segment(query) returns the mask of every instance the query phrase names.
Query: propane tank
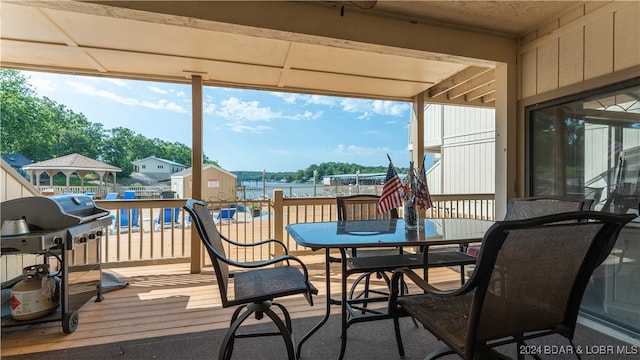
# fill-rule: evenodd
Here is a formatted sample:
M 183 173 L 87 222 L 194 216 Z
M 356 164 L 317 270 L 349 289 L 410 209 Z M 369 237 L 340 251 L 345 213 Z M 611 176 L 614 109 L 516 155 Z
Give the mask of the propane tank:
M 22 280 L 13 286 L 11 292 L 11 314 L 14 319 L 19 320 L 30 320 L 45 316 L 53 312 L 59 304 L 60 296 L 59 285 L 55 277 L 49 276 L 49 264 L 39 264 L 23 268 Z

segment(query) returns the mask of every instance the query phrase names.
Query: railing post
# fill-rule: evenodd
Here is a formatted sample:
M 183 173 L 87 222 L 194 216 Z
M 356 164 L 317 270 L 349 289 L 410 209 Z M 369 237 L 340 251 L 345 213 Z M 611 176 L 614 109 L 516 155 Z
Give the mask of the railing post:
M 275 189 L 273 192 L 274 214 L 274 238 L 284 241 L 284 201 L 283 190 L 279 189 Z M 284 255 L 283 248 L 279 247 L 272 247 L 271 251 L 274 258 L 280 256 Z

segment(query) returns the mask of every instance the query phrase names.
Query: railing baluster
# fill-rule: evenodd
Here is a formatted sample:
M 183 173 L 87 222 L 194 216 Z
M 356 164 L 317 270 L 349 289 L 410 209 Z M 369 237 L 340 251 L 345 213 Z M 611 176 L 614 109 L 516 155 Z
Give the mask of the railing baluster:
M 115 212 L 114 224 L 104 232 L 107 234 L 103 239 L 102 261 L 110 267 L 133 265 L 168 263 L 178 261 L 189 261 L 191 243 L 190 239 L 192 228 L 185 228 L 187 217 L 183 209 L 179 216 L 181 227 L 177 228 L 172 210 L 171 227 L 164 219 L 164 208 L 180 208 L 184 205 L 185 199 L 160 199 L 156 200 L 95 200 L 98 206 Z M 284 198 L 284 192 L 275 191 L 273 200 L 207 201 L 213 214 L 221 209 L 233 206 L 247 211 L 236 211 L 236 222 L 221 221 L 218 227 L 220 232 L 234 240 L 248 243 L 274 237 L 282 239 L 292 252 L 310 252 L 309 249 L 298 247 L 283 229 L 287 224 L 299 222 L 328 221 L 336 221 L 335 197 L 310 197 Z M 458 195 L 431 195 L 435 207 L 422 213 L 432 217 L 454 217 L 477 218 L 492 220 L 495 207 L 494 194 L 462 194 Z M 231 257 L 246 261 L 258 261 L 273 256 L 279 256 L 266 246 L 253 252 L 247 247 L 239 249 L 229 246 L 225 249 Z M 139 228 L 133 231 L 130 225 L 125 232 L 121 225 L 122 215 L 130 217 L 135 213 L 133 209 L 138 209 Z M 266 210 L 267 216 L 252 217 L 251 207 L 257 204 Z M 156 218 L 159 222 L 158 231 L 153 227 Z

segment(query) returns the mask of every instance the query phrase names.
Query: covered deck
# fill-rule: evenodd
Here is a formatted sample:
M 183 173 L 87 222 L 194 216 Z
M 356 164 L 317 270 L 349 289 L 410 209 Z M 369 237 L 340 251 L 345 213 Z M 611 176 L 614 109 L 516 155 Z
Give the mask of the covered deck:
M 222 308 L 211 266 L 205 266 L 201 274 L 191 274 L 188 263 L 181 264 L 134 267 L 108 270 L 129 283 L 127 287 L 106 293 L 102 302 L 89 302 L 79 309 L 80 323 L 77 330 L 69 335 L 63 333 L 59 322 L 44 323 L 32 326 L 3 329 L 1 357 L 7 359 L 141 359 L 191 359 L 214 358 L 227 327 L 233 308 Z M 391 359 L 398 358 L 391 319 L 353 325 L 350 329 L 345 359 Z M 302 255 L 313 282 L 320 289 L 312 308 L 301 296 L 283 298 L 282 302 L 291 312 L 295 336 L 297 341 L 316 323 L 325 310 L 324 255 Z M 330 321 L 306 343 L 302 352 L 302 359 L 328 359 L 337 357 L 340 347 L 338 308 L 334 307 Z M 233 358 L 270 359 L 283 358 L 286 354 L 282 341 L 277 338 L 238 339 Z M 407 359 L 423 358 L 434 349 L 442 345 L 424 329 L 415 327 L 409 319 L 402 319 L 401 324 Z M 601 344 L 631 351 L 634 345 L 608 336 L 579 323 L 576 331 L 575 344 L 584 348 Z M 430 270 L 430 278 L 435 287 L 449 289 L 459 285 L 459 274 L 447 267 Z M 565 339 L 551 337 L 542 339 L 540 344 L 553 346 L 557 349 L 569 349 Z M 609 359 L 609 353 L 596 351 L 582 359 Z M 331 291 L 338 291 L 339 274 L 331 272 L 336 285 Z M 514 357 L 516 350 L 513 346 L 503 350 Z M 372 286 L 385 286 L 378 280 Z M 247 324 L 259 324 L 254 318 Z
M 106 270 L 130 284 L 121 289 L 106 293 L 102 302 L 90 301 L 79 309 L 80 322 L 77 330 L 70 334 L 64 334 L 58 321 L 29 326 L 3 329 L 2 340 L 2 357 L 27 354 L 42 356 L 41 352 L 108 344 L 120 344 L 126 341 L 192 334 L 228 328 L 230 318 L 234 308 L 222 308 L 218 289 L 211 266 L 205 266 L 201 274 L 191 274 L 188 263 L 134 267 Z M 316 322 L 302 320 L 323 316 L 325 309 L 324 255 L 320 253 L 313 255 L 305 255 L 301 257 L 309 269 L 312 282 L 320 291 L 314 298 L 314 306 L 310 307 L 302 296 L 285 297 L 282 302 L 292 314 L 294 330 L 309 330 L 301 326 L 312 325 Z M 449 288 L 459 285 L 459 274 L 448 268 L 433 269 L 430 277 L 438 287 Z M 389 334 L 378 341 L 395 351 L 395 344 L 391 322 L 385 322 L 389 327 Z M 337 353 L 341 344 L 338 334 L 322 340 Z M 212 356 L 217 353 L 221 338 L 207 340 Z M 336 284 L 332 291 L 339 293 L 340 276 L 337 272 L 331 274 Z M 367 333 L 366 326 L 353 326 L 350 331 Z M 265 358 L 274 359 L 286 352 L 265 354 Z M 310 343 L 303 348 L 305 353 L 313 352 L 314 344 Z M 353 352 L 358 345 L 355 336 L 351 344 Z M 374 287 L 384 286 L 383 280 L 376 280 Z M 268 341 L 281 343 L 277 338 Z M 248 323 L 255 324 L 257 320 L 253 319 Z M 324 337 L 321 332 L 314 336 Z

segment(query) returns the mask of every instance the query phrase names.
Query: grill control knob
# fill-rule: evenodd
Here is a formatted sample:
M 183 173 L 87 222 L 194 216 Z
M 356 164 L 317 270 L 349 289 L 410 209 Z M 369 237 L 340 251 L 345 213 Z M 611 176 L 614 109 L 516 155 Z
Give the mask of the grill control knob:
M 97 232 L 96 230 L 96 236 L 99 237 L 103 236 L 103 232 L 102 230 L 98 230 Z
M 92 233 L 91 232 L 88 236 L 88 239 L 91 240 L 92 240 L 96 238 L 96 234 Z
M 79 243 L 86 243 L 87 241 L 87 237 L 83 236 L 81 237 L 79 237 L 78 242 Z

